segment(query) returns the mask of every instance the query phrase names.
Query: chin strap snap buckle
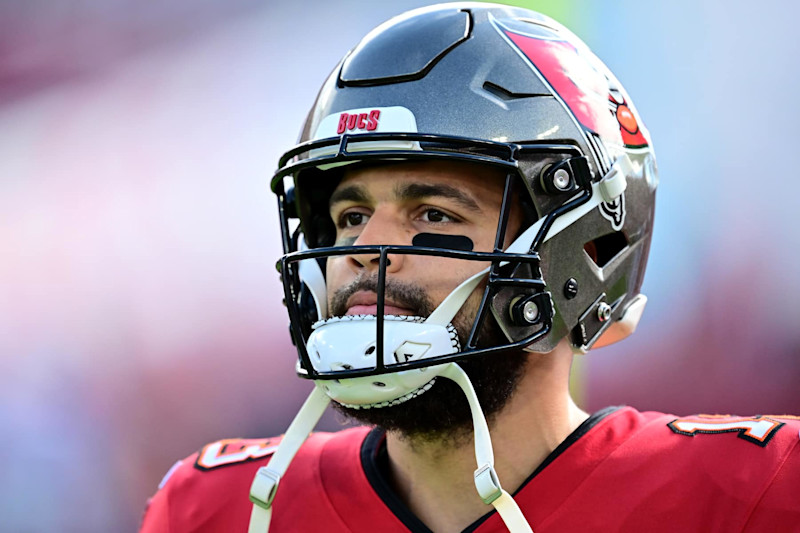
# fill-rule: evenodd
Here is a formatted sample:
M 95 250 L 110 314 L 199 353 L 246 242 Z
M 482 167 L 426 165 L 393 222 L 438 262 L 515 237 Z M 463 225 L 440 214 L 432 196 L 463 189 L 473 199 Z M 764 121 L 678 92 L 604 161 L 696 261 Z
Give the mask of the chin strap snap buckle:
M 500 485 L 498 477 L 493 466 L 489 464 L 486 464 L 476 470 L 474 476 L 475 485 L 478 493 L 484 503 L 490 505 L 498 499 L 502 494 L 502 489 Z
M 262 467 L 258 469 L 251 486 L 249 499 L 254 504 L 266 510 L 270 509 L 280 481 L 280 475 L 266 467 Z

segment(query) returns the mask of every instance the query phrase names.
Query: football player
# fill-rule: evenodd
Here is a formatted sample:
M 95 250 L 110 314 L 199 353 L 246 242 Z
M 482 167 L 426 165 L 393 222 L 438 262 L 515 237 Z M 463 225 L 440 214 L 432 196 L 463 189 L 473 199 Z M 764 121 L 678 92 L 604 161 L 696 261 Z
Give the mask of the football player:
M 282 439 L 219 440 L 174 467 L 151 502 L 142 527 L 144 532 L 245 531 L 256 532 L 549 531 L 800 531 L 800 440 L 797 421 L 788 417 L 684 417 L 612 407 L 589 415 L 570 398 L 568 383 L 573 356 L 623 339 L 634 331 L 647 303 L 640 291 L 652 232 L 658 174 L 650 136 L 622 85 L 577 37 L 553 20 L 528 10 L 489 4 L 442 4 L 406 13 L 379 26 L 346 55 L 324 84 L 302 130 L 300 144 L 282 156 L 271 186 L 279 199 L 284 251 L 280 264 L 300 377 L 314 381 L 313 391 Z M 365 425 L 331 434 L 310 433 L 328 404 Z

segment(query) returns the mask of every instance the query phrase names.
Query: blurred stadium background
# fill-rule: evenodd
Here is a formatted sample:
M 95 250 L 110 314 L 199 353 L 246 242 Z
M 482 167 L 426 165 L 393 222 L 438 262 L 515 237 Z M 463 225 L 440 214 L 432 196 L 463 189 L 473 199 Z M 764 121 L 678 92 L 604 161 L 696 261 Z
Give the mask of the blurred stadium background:
M 135 531 L 147 498 L 172 463 L 218 437 L 279 435 L 285 428 L 310 387 L 293 377 L 294 360 L 274 264 L 280 248 L 275 203 L 267 184 L 280 153 L 293 144 L 319 85 L 341 56 L 375 25 L 394 15 L 429 2 L 196 0 L 133 1 L 129 0 L 0 1 L 0 452 L 0 530 L 11 532 Z M 654 137 L 661 174 L 656 230 L 645 291 L 651 300 L 639 331 L 629 342 L 592 353 L 580 365 L 582 405 L 591 411 L 613 403 L 675 412 L 800 413 L 800 223 L 800 182 L 797 162 L 800 75 L 796 65 L 800 3 L 727 0 L 657 2 L 517 1 L 550 14 L 578 33 L 622 80 Z M 322 428 L 334 429 L 340 422 L 328 416 Z

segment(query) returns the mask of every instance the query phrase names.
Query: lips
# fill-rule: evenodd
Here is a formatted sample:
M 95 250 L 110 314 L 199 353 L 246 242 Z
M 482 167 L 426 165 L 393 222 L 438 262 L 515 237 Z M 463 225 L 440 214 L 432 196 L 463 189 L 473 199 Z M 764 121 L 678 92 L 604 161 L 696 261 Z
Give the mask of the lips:
M 370 291 L 358 291 L 347 300 L 347 308 L 346 315 L 377 315 L 377 294 Z M 401 305 L 393 300 L 386 298 L 384 301 L 384 315 L 413 315 L 414 311 Z

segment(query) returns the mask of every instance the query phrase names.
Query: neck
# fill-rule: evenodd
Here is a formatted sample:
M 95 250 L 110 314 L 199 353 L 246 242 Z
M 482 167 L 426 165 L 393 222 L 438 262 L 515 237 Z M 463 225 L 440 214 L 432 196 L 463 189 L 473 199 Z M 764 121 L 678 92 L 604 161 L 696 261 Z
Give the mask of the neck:
M 512 494 L 561 442 L 589 416 L 576 406 L 568 392 L 568 378 L 572 355 L 567 345 L 563 342 L 550 354 L 531 354 L 524 375 L 506 406 L 489 423 L 495 457 L 495 468 L 503 488 Z M 387 435 L 387 446 L 392 482 L 397 493 L 415 515 L 434 531 L 441 532 L 460 531 L 492 509 L 481 501 L 474 486 L 473 473 L 476 468 L 474 445 L 472 438 L 460 440 L 454 443 L 452 439 L 414 439 L 390 431 Z

